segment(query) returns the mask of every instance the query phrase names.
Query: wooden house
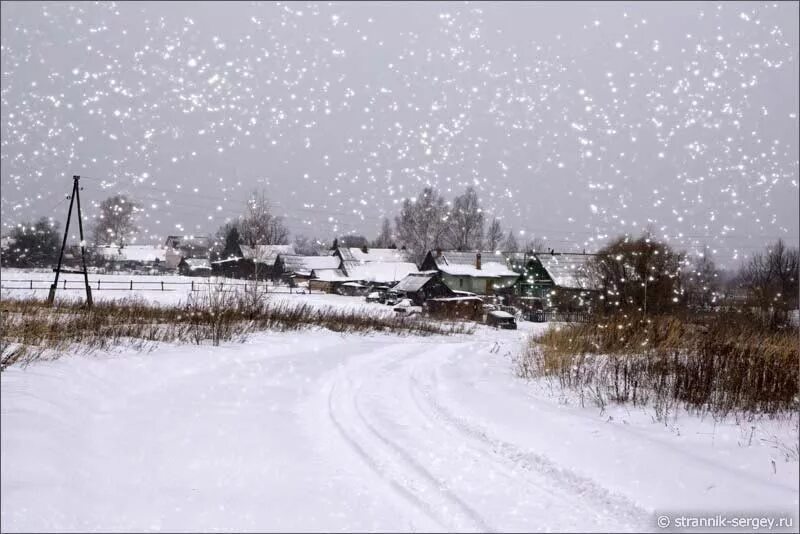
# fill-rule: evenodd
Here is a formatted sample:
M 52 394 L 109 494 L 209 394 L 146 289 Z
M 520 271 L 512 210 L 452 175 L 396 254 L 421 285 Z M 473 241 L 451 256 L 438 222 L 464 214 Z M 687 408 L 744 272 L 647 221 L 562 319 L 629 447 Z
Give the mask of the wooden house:
M 212 263 L 215 274 L 232 278 L 265 280 L 278 278 L 276 271 L 276 260 L 281 255 L 294 255 L 294 245 L 259 245 L 255 246 L 239 245 L 236 254 L 230 257 L 217 260 Z
M 381 284 L 394 285 L 411 273 L 419 271 L 409 251 L 402 249 L 383 249 L 375 248 L 339 247 L 334 250 L 332 255 L 340 259 L 340 268 L 346 276 L 356 281 L 369 285 Z
M 405 295 L 405 297 L 411 299 L 414 305 L 418 306 L 422 306 L 424 302 L 432 298 L 455 297 L 455 293 L 442 282 L 441 274 L 437 271 L 423 271 L 416 273 L 410 273 L 391 289 Z
M 168 268 L 172 269 L 176 269 L 182 258 L 194 258 L 209 259 L 210 255 L 211 241 L 210 237 L 194 236 L 168 236 L 165 242 L 166 253 L 165 254 L 165 260 Z
M 443 283 L 452 290 L 471 292 L 480 295 L 490 295 L 498 291 L 513 285 L 519 277 L 519 273 L 515 272 L 508 267 L 505 257 L 499 253 L 488 251 L 462 252 L 437 250 L 427 252 L 421 266 L 421 271 L 435 270 L 441 273 Z
M 590 275 L 588 263 L 595 255 L 579 253 L 558 253 L 557 252 L 532 253 L 510 259 L 511 266 L 522 275 L 510 293 L 517 297 L 532 297 L 540 301 L 542 307 L 570 311 L 588 310 L 597 293 L 597 289 Z
M 186 276 L 202 276 L 204 277 L 211 276 L 212 272 L 212 265 L 208 259 L 198 258 L 182 258 L 178 265 L 179 274 Z
M 334 293 L 341 284 L 349 282 L 357 282 L 357 280 L 350 278 L 340 269 L 322 268 L 324 269 L 313 269 L 308 284 L 309 290 L 316 290 L 330 293 Z
M 121 248 L 116 245 L 105 245 L 95 247 L 87 253 L 96 265 L 110 271 L 126 270 L 131 271 L 144 271 L 148 272 L 159 271 L 166 267 L 166 258 L 167 250 L 163 247 L 158 247 L 150 245 L 126 245 Z M 80 247 L 76 245 L 69 250 L 72 261 L 77 264 L 80 260 Z M 69 259 L 65 253 L 65 260 Z
M 322 256 L 306 256 L 290 254 L 279 254 L 276 258 L 274 268 L 277 277 L 285 281 L 293 280 L 297 282 L 307 281 L 311 279 L 311 274 L 314 269 L 339 269 L 341 262 L 340 258 L 332 255 Z

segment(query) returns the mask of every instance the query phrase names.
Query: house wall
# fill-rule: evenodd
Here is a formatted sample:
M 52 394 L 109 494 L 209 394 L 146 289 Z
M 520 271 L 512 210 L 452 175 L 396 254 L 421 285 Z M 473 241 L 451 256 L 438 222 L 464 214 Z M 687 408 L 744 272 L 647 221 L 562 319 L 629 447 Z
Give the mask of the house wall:
M 469 277 L 471 276 L 464 276 L 450 275 L 446 273 L 442 273 L 442 280 L 451 290 L 472 292 L 478 294 L 486 294 L 487 288 L 487 281 L 492 279 Z
M 166 250 L 165 255 L 165 260 L 168 268 L 172 269 L 176 269 L 182 258 L 183 257 L 180 251 L 175 249 L 170 248 Z

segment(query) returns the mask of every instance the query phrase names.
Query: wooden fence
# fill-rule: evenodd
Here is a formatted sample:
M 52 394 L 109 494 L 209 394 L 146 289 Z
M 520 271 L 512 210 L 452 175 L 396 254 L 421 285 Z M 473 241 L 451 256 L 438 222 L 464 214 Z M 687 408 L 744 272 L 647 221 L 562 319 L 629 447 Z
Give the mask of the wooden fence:
M 590 315 L 586 312 L 549 311 L 531 311 L 524 314 L 526 320 L 536 322 L 588 322 Z
M 92 291 L 175 291 L 182 289 L 193 291 L 202 291 L 213 287 L 217 289 L 225 291 L 240 287 L 254 287 L 255 282 L 246 283 L 238 282 L 216 282 L 199 280 L 195 281 L 168 281 L 160 280 L 154 281 L 124 280 L 104 280 L 98 279 L 89 281 Z M 0 290 L 49 290 L 53 281 L 22 279 L 3 279 L 0 283 Z M 58 290 L 84 290 L 85 284 L 83 280 L 61 280 L 58 284 Z M 264 288 L 265 292 L 276 293 L 293 293 L 292 288 L 285 286 L 268 286 L 262 281 L 257 284 Z

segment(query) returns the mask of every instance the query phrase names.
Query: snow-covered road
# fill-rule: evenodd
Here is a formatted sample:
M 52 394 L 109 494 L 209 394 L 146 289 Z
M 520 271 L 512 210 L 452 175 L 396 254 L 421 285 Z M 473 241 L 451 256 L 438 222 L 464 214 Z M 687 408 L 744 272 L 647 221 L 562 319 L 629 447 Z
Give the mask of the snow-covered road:
M 683 510 L 795 510 L 798 502 L 797 463 L 783 461 L 757 439 L 743 447 L 741 424 L 718 424 L 710 436 L 711 423 L 690 418 L 671 426 L 652 422 L 647 414 L 621 408 L 599 415 L 597 409 L 564 404 L 514 376 L 510 359 L 526 332 L 480 330 L 475 336 L 440 338 L 340 335 L 319 331 L 296 334 L 258 334 L 245 343 L 214 347 L 164 346 L 149 354 L 120 353 L 98 357 L 66 357 L 58 361 L 5 370 L 2 375 L 2 530 L 337 531 L 586 531 L 655 530 L 654 512 Z

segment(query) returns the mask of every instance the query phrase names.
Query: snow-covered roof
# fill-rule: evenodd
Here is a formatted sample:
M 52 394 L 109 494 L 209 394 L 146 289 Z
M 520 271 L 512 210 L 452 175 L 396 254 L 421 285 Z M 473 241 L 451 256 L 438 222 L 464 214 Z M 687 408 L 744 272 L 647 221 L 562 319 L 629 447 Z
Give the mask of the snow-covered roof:
M 340 282 L 355 281 L 355 279 L 349 277 L 340 269 L 313 269 L 310 274 L 312 279 L 331 282 Z
M 504 254 L 490 251 L 470 252 L 443 251 L 440 256 L 434 252 L 433 257 L 438 269 L 447 274 L 455 276 L 467 276 L 479 278 L 519 277 L 519 274 L 508 268 Z M 477 254 L 481 254 L 481 269 L 477 268 Z
M 190 270 L 206 269 L 211 270 L 211 263 L 208 259 L 196 258 L 183 258 L 182 262 L 186 263 Z
M 281 254 L 280 257 L 283 264 L 284 271 L 297 274 L 310 275 L 311 271 L 315 269 L 337 269 L 340 265 L 340 258 L 333 256 L 308 256 Z
M 242 258 L 234 257 L 230 257 L 225 259 L 213 261 L 212 264 L 216 264 L 231 263 L 237 262 Z
M 429 299 L 433 301 L 448 302 L 471 301 L 479 301 L 483 302 L 481 298 L 477 296 L 460 296 L 455 297 L 441 297 Z
M 395 282 L 401 280 L 411 273 L 417 273 L 418 269 L 415 263 L 405 262 L 369 262 L 363 263 L 349 262 L 344 265 L 344 272 L 352 279 L 370 282 L 379 282 L 384 283 Z
M 542 253 L 535 255 L 556 286 L 571 289 L 577 289 L 592 290 L 597 288 L 592 283 L 588 274 L 587 264 L 593 256 L 582 254 L 561 253 L 557 254 Z
M 404 263 L 414 261 L 409 250 L 383 248 L 367 248 L 365 253 L 361 248 L 353 247 L 345 248 L 341 246 L 338 250 L 344 262 L 345 261 L 372 262 L 399 262 Z
M 270 265 L 274 265 L 276 257 L 280 254 L 287 254 L 295 255 L 294 245 L 258 245 L 254 246 L 240 245 L 240 249 L 242 253 L 243 258 L 250 260 L 254 260 L 255 262 Z
M 396 285 L 391 289 L 395 291 L 411 292 L 411 293 L 419 291 L 423 286 L 435 276 L 435 271 L 423 271 L 425 272 L 411 273 L 404 278 Z
M 209 248 L 211 243 L 210 238 L 202 236 L 168 236 L 165 243 L 166 247 L 177 248 Z
M 121 250 L 117 245 L 98 246 L 95 250 L 107 261 L 118 261 L 123 262 L 128 261 L 143 262 L 162 262 L 166 260 L 166 249 L 150 245 L 124 245 Z
M 341 285 L 343 286 L 353 287 L 357 287 L 361 288 L 362 287 L 366 287 L 366 286 L 358 282 L 346 282 Z

